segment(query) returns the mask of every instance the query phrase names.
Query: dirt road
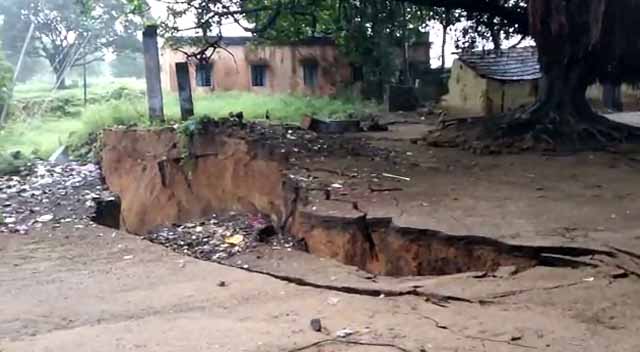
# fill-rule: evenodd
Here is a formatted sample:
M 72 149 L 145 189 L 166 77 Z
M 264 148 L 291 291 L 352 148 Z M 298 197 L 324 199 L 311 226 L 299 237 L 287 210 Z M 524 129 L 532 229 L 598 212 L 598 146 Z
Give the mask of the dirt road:
M 70 225 L 54 231 L 43 229 L 29 236 L 0 233 L 0 351 L 286 351 L 332 336 L 338 330 L 348 328 L 357 332 L 351 338 L 358 341 L 396 344 L 412 351 L 519 351 L 534 348 L 551 351 L 637 351 L 640 346 L 639 333 L 638 281 L 634 279 L 609 280 L 605 273 L 592 269 L 566 270 L 536 269 L 524 275 L 527 280 L 552 277 L 575 280 L 593 277 L 579 285 L 551 290 L 535 290 L 497 300 L 490 304 L 454 303 L 441 307 L 414 296 L 378 298 L 303 287 L 260 275 L 180 256 L 135 237 L 101 228 L 76 229 Z M 304 261 L 287 264 L 304 271 L 300 265 L 322 265 L 324 273 L 315 269 L 317 279 L 335 271 L 355 271 L 336 263 L 304 255 Z M 328 345 L 308 351 L 396 351 L 387 347 Z M 308 322 L 313 318 L 321 318 L 327 335 L 312 331 Z M 465 279 L 467 290 L 481 284 L 481 280 L 469 281 Z M 401 285 L 404 280 L 384 281 L 381 285 Z
M 407 351 L 607 351 L 634 352 L 640 349 L 640 256 L 640 219 L 637 215 L 638 158 L 608 154 L 489 156 L 480 157 L 456 150 L 433 149 L 407 142 L 418 135 L 420 125 L 397 125 L 390 132 L 367 136 L 371 143 L 392 153 L 383 161 L 369 156 L 324 159 L 315 166 L 359 175 L 347 178 L 344 172 L 330 172 L 313 176 L 339 186 L 334 196 L 357 201 L 369 215 L 392 216 L 399 225 L 435 229 L 455 235 L 478 234 L 515 244 L 585 247 L 612 250 L 614 246 L 630 251 L 630 255 L 617 251 L 615 256 L 583 256 L 558 267 L 540 266 L 518 274 L 504 267 L 495 274 L 473 273 L 436 277 L 380 278 L 330 260 L 295 251 L 263 249 L 233 257 L 234 264 L 266 272 L 271 276 L 189 258 L 128 234 L 79 222 L 47 223 L 26 234 L 0 232 L 0 351 L 93 351 L 170 351 L 289 352 L 334 336 L 344 328 L 354 331 L 347 341 L 395 345 Z M 395 347 L 379 347 L 336 343 L 311 347 L 304 351 L 401 351 Z M 309 321 L 321 318 L 324 331 L 312 331 Z M 373 192 L 370 185 L 399 189 L 391 192 Z M 378 297 L 370 292 L 399 292 Z M 381 172 L 394 174 L 405 179 L 381 176 Z M 450 296 L 450 300 L 432 298 Z

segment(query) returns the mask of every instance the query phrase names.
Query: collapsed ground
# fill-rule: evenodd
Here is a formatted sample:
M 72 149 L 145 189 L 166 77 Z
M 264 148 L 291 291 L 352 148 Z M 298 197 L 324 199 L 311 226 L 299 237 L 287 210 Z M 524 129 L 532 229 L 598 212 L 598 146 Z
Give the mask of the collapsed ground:
M 290 305 L 290 319 L 280 325 L 291 343 L 278 340 L 260 326 L 280 318 L 258 314 L 255 333 L 264 344 L 235 342 L 215 334 L 208 340 L 228 350 L 282 350 L 326 337 L 309 331 L 308 320 L 319 315 L 328 323 L 331 337 L 338 329 L 351 328 L 357 340 L 393 342 L 416 351 L 425 350 L 521 350 L 520 345 L 550 350 L 593 350 L 632 351 L 638 347 L 634 339 L 637 332 L 637 276 L 640 263 L 634 253 L 640 253 L 640 219 L 633 212 L 639 196 L 634 190 L 639 166 L 634 158 L 613 154 L 589 153 L 559 157 L 530 155 L 477 157 L 455 150 L 435 149 L 408 142 L 433 126 L 407 117 L 390 126 L 392 131 L 326 138 L 299 131 L 284 134 L 281 140 L 299 150 L 315 144 L 325 151 L 298 154 L 313 166 L 298 170 L 298 175 L 318 186 L 317 196 L 323 198 L 327 189 L 332 200 L 354 202 L 370 217 L 391 216 L 399 226 L 433 229 L 455 235 L 479 235 L 516 245 L 590 248 L 615 254 L 581 256 L 558 268 L 539 266 L 519 273 L 513 268 L 492 273 L 478 272 L 439 278 L 415 278 L 393 279 L 374 275 L 286 248 L 290 245 L 254 245 L 234 255 L 228 263 L 277 277 L 277 281 L 213 266 L 207 267 L 178 257 L 169 264 L 161 251 L 145 249 L 152 245 L 128 240 L 133 237 L 99 227 L 76 228 L 55 211 L 29 210 L 25 222 L 40 225 L 28 235 L 2 234 L 3 260 L 16 268 L 41 261 L 39 254 L 25 257 L 21 248 L 27 244 L 60 255 L 77 240 L 105 259 L 90 265 L 91 276 L 111 290 L 110 279 L 101 274 L 104 260 L 137 275 L 153 272 L 155 279 L 172 283 L 176 271 L 187 272 L 194 281 L 184 283 L 186 289 L 200 282 L 192 270 L 211 272 L 213 287 L 223 281 L 230 286 L 226 294 L 242 296 L 247 309 L 262 309 L 266 300 L 245 296 L 248 284 L 233 288 L 237 281 L 260 281 L 262 296 L 276 301 L 282 282 L 293 282 L 292 296 L 286 295 Z M 132 306 L 124 305 L 132 313 L 115 312 L 116 304 L 106 306 L 107 316 L 91 315 L 77 321 L 73 311 L 69 322 L 47 322 L 19 317 L 20 308 L 37 297 L 21 297 L 14 314 L 1 325 L 7 348 L 38 349 L 46 343 L 67 347 L 65 339 L 95 330 L 108 333 L 98 321 L 117 322 L 112 334 L 142 319 Z M 213 224 L 210 219 L 181 226 L 194 233 L 222 231 L 219 241 L 231 248 L 248 233 Z M 236 308 L 220 322 L 229 332 L 246 327 L 241 312 Z M 165 340 L 157 334 L 165 323 L 156 320 L 150 333 L 125 338 L 132 347 L 150 339 Z M 76 262 L 93 262 L 75 250 L 66 270 L 66 281 L 83 271 Z M 22 284 L 19 268 L 2 274 L 9 284 L 5 297 L 16 299 L 14 287 Z M 293 301 L 301 292 L 321 292 L 319 297 L 305 303 Z M 45 305 L 33 310 L 33 317 L 56 313 L 56 305 Z M 423 300 L 447 305 L 436 297 L 450 297 L 447 308 L 436 308 Z M 121 252 L 115 243 L 105 246 L 105 242 L 116 241 L 121 238 L 128 252 Z M 54 280 L 47 284 L 66 291 L 65 281 Z M 184 291 L 177 286 L 167 294 L 168 300 Z M 351 319 L 334 311 L 349 306 Z M 445 329 L 424 318 L 435 314 Z M 183 317 L 187 321 L 211 319 L 205 315 Z M 225 305 L 217 300 L 199 304 L 214 307 Z M 378 293 L 396 298 L 365 298 Z M 70 296 L 83 300 L 82 288 Z M 164 263 L 154 272 L 150 262 Z M 421 326 L 419 333 L 411 332 L 410 326 Z M 183 302 L 182 311 L 194 305 Z M 365 314 L 367 310 L 385 322 Z M 155 319 L 154 307 L 147 316 Z M 264 222 L 253 220 L 259 229 Z M 54 219 L 40 217 L 54 213 Z M 474 303 L 491 301 L 490 306 Z M 514 322 L 505 328 L 503 321 Z M 333 351 L 343 347 L 326 347 Z

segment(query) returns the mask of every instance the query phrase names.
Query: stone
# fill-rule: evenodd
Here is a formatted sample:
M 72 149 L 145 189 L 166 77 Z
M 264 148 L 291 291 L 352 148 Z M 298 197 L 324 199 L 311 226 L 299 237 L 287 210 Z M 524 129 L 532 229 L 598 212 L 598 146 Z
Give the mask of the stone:
M 36 220 L 41 223 L 49 222 L 49 221 L 53 220 L 54 216 L 53 214 L 45 214 L 47 215 L 43 215 L 37 218 Z
M 347 328 L 346 329 L 342 329 L 336 332 L 336 337 L 339 338 L 345 338 L 350 336 L 354 334 L 355 332 L 356 331 Z
M 91 218 L 93 222 L 106 227 L 114 229 L 120 229 L 121 203 L 119 197 L 110 197 L 108 198 L 101 198 L 94 200 L 95 211 Z
M 320 319 L 316 318 L 310 321 L 310 326 L 314 332 L 321 332 L 322 330 L 322 324 Z

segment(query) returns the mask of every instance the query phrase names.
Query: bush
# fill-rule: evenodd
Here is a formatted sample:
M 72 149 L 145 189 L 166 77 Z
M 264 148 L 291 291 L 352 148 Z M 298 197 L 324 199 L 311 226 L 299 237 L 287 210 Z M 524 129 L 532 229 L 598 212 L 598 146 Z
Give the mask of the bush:
M 24 166 L 26 166 L 28 162 L 22 153 L 18 151 L 10 152 L 12 153 L 0 151 L 0 175 L 10 175 L 19 173 Z

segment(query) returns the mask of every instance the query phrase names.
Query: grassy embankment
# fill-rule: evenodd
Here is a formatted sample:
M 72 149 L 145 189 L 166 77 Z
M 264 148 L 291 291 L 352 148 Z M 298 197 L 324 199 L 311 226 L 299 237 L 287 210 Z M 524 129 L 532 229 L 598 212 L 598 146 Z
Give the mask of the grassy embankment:
M 86 146 L 102 128 L 113 126 L 148 125 L 143 81 L 120 80 L 89 87 L 88 105 L 84 108 L 82 88 L 75 88 L 52 92 L 48 86 L 43 84 L 27 84 L 16 88 L 10 123 L 0 131 L 0 174 L 14 171 L 22 164 L 34 158 L 46 158 L 61 145 L 69 145 L 72 149 L 86 151 Z M 324 97 L 309 97 L 293 95 L 261 95 L 245 92 L 220 92 L 209 95 L 198 95 L 194 97 L 195 112 L 197 116 L 206 115 L 214 117 L 227 116 L 229 112 L 237 112 L 242 111 L 247 119 L 263 119 L 267 110 L 273 122 L 297 123 L 302 116 L 308 114 L 323 118 L 341 118 L 352 112 L 372 111 L 379 108 L 374 104 L 353 99 L 335 99 Z M 165 112 L 167 116 L 167 123 L 177 123 L 179 118 L 179 106 L 176 94 L 166 94 L 165 99 Z

